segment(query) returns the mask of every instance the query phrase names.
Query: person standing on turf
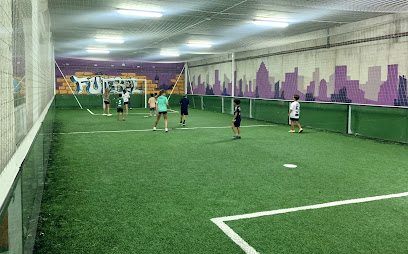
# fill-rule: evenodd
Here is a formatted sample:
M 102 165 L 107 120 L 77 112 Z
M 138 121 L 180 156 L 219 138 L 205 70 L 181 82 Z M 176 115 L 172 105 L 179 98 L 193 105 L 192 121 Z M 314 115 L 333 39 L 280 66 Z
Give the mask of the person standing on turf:
M 189 101 L 186 94 L 183 94 L 183 98 L 180 101 L 181 108 L 180 125 L 185 126 L 186 119 L 188 115 L 189 103 Z M 184 116 L 184 120 L 183 122 L 183 118 Z
M 117 121 L 119 121 L 119 116 L 121 112 L 122 114 L 122 118 L 124 122 L 125 120 L 123 110 L 124 102 L 124 98 L 123 100 L 122 95 L 120 92 L 118 100 L 116 101 L 117 105 Z
M 300 110 L 300 103 L 298 102 L 299 98 L 299 95 L 295 94 L 293 98 L 294 100 L 294 101 L 290 106 L 290 110 L 288 115 L 291 121 L 291 130 L 288 132 L 293 133 L 295 133 L 295 128 L 294 124 L 296 123 L 296 124 L 299 128 L 299 133 L 302 133 L 303 131 L 303 130 L 299 122 Z
M 129 92 L 125 89 L 124 91 L 123 89 L 122 99 L 123 97 L 123 102 L 125 106 L 126 111 L 126 115 L 129 115 L 129 101 L 130 97 Z
M 166 94 L 165 90 L 161 90 L 159 94 L 161 95 L 157 98 L 156 105 L 157 119 L 154 126 L 153 130 L 156 131 L 157 126 L 161 117 L 161 115 L 163 115 L 165 124 L 165 132 L 168 132 L 168 129 L 167 110 L 171 108 L 170 107 L 168 101 L 168 97 L 167 99 Z
M 234 135 L 233 139 L 241 139 L 241 133 L 240 129 L 241 119 L 241 109 L 239 105 L 240 104 L 240 100 L 239 99 L 235 99 L 234 101 L 235 109 L 234 113 L 234 117 L 232 121 L 232 130 L 233 128 Z
M 104 93 L 102 97 L 103 97 L 104 107 L 103 111 L 103 115 L 111 116 L 110 115 L 110 102 L 109 95 L 110 97 L 110 92 L 109 88 L 106 88 Z M 107 107 L 107 114 L 105 113 L 106 109 Z
M 123 97 L 124 104 L 126 111 L 126 115 L 128 115 L 129 106 L 129 102 L 130 96 L 126 89 L 124 89 L 123 92 L 122 99 Z
M 151 97 L 150 97 L 148 102 L 150 109 L 150 117 L 152 117 L 152 113 L 155 113 L 156 107 L 156 98 L 153 93 L 152 95 L 151 93 Z M 153 115 L 156 116 L 156 114 Z

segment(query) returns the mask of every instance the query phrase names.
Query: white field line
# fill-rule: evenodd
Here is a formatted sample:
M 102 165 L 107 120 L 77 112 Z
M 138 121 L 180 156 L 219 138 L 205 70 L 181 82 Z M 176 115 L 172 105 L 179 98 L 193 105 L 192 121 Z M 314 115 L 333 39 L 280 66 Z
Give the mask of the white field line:
M 100 131 L 80 132 L 74 132 L 60 133 L 56 133 L 54 134 L 66 135 L 85 134 L 91 134 L 110 133 L 117 133 L 136 132 L 149 132 L 154 130 L 151 128 L 152 129 L 132 130 L 127 130 L 107 131 Z M 172 130 L 188 130 L 207 129 L 222 129 L 231 128 L 231 126 L 223 126 L 221 127 L 201 127 L 187 128 L 183 128 L 169 129 Z M 262 127 L 272 127 L 276 125 L 250 125 L 248 126 L 241 126 L 241 128 L 245 128 Z M 157 129 L 157 131 L 162 131 L 165 129 Z
M 188 130 L 205 129 L 224 129 L 231 128 L 231 126 L 225 126 L 221 127 L 196 127 L 188 128 L 182 127 L 184 128 L 179 128 L 176 130 Z M 262 127 L 272 127 L 277 125 L 250 125 L 248 126 L 241 126 L 241 128 L 245 128 Z
M 89 109 L 86 110 L 92 115 L 96 115 Z
M 128 113 L 128 115 L 148 115 L 151 113 Z M 94 114 L 92 115 L 99 116 L 103 116 L 103 114 Z M 180 113 L 178 111 L 174 111 L 172 112 L 167 112 L 170 113 Z
M 351 204 L 355 204 L 375 201 L 395 198 L 404 197 L 408 197 L 408 191 L 403 193 L 392 194 L 386 195 L 378 196 L 362 198 L 347 200 L 330 202 L 321 204 L 312 205 L 290 208 L 259 212 L 239 215 L 222 217 L 214 218 L 210 220 L 217 225 L 227 236 L 244 250 L 245 253 L 249 253 L 253 254 L 258 252 L 229 227 L 225 222 L 230 221 L 235 221 L 237 220 L 254 218 L 272 215 L 287 213 L 306 210 L 310 210 L 331 207 Z

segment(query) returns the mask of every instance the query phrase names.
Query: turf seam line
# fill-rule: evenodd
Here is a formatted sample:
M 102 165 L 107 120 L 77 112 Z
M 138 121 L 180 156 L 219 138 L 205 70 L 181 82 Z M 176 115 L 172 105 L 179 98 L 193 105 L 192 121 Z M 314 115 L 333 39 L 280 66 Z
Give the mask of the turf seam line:
M 299 211 L 310 210 L 332 207 L 351 204 L 356 204 L 375 201 L 403 197 L 408 197 L 408 192 L 404 192 L 402 193 L 392 194 L 370 197 L 338 201 L 312 205 L 281 209 L 268 211 L 258 212 L 231 216 L 221 217 L 210 219 L 215 224 L 233 241 L 243 250 L 247 253 L 253 254 L 258 253 L 255 249 L 251 246 L 226 224 L 225 222 L 230 221 L 235 221 L 237 220 L 254 218 L 272 215 L 281 214 Z
M 150 115 L 150 113 L 128 113 L 128 115 Z M 93 114 L 91 115 L 99 116 L 103 116 L 103 114 Z M 172 112 L 167 112 L 170 113 L 180 113 L 178 111 L 174 111 Z
M 96 115 L 89 109 L 86 110 L 92 115 Z
M 81 132 L 73 132 L 59 133 L 55 133 L 53 134 L 66 135 L 87 134 L 92 134 L 111 133 L 117 133 L 136 132 L 149 132 L 154 130 L 152 129 L 144 129 L 140 130 L 119 130 L 105 131 L 101 131 Z M 207 129 L 222 129 L 231 128 L 231 126 L 224 126 L 222 127 L 202 127 L 182 128 L 177 128 L 172 130 L 188 130 Z M 272 127 L 277 125 L 250 125 L 248 126 L 241 126 L 241 128 L 245 128 L 264 127 Z M 157 131 L 164 131 L 164 129 L 157 129 Z

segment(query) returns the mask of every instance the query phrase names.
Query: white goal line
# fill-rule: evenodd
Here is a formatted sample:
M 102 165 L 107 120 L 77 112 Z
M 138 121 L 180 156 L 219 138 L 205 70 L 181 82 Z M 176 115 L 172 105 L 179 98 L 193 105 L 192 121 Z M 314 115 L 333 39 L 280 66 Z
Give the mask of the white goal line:
M 152 127 L 151 129 L 130 130 L 121 130 L 103 131 L 99 131 L 79 132 L 71 132 L 59 133 L 55 133 L 53 134 L 66 135 L 87 134 L 91 134 L 110 133 L 116 133 L 137 132 L 151 132 L 153 131 Z M 174 129 L 168 128 L 171 130 L 188 130 L 209 129 L 224 129 L 231 128 L 231 126 L 224 126 L 220 127 L 199 127 L 183 128 L 185 127 L 177 128 L 172 128 Z M 241 126 L 241 128 L 246 128 L 265 127 L 272 127 L 277 125 L 249 125 L 247 126 Z M 164 129 L 157 129 L 157 131 L 164 131 Z
M 362 198 L 347 200 L 331 202 L 319 204 L 298 207 L 282 209 L 252 213 L 232 216 L 221 217 L 210 219 L 215 224 L 234 242 L 247 254 L 258 254 L 254 247 L 251 246 L 231 228 L 224 222 L 261 217 L 272 215 L 281 214 L 299 211 L 310 210 L 337 206 L 362 203 L 375 201 L 395 198 L 404 197 L 408 197 L 408 191 L 403 193 L 392 194 L 386 195 L 378 196 Z
M 132 112 L 127 114 L 131 115 L 148 115 L 151 113 L 136 113 L 135 113 Z M 92 115 L 98 116 L 102 116 L 104 114 L 96 114 L 94 113 L 89 109 L 86 110 Z M 179 111 L 171 110 L 172 111 L 168 111 L 168 113 L 179 113 Z

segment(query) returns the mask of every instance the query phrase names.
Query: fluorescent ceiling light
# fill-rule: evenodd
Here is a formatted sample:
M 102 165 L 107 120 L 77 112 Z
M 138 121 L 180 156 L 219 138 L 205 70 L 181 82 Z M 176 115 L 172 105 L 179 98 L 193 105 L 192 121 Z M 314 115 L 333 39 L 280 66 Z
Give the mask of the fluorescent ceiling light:
M 189 43 L 186 45 L 190 47 L 201 48 L 208 48 L 212 47 L 212 45 L 208 43 Z
M 104 38 L 100 39 L 94 39 L 99 42 L 115 43 L 124 43 L 124 40 L 120 39 L 113 39 Z
M 132 15 L 136 16 L 153 17 L 161 17 L 164 15 L 161 13 L 152 11 L 136 10 L 117 10 L 117 12 L 123 15 Z
M 99 53 L 108 54 L 111 52 L 108 50 L 94 49 L 87 49 L 87 52 L 92 53 Z
M 180 54 L 175 52 L 161 52 L 160 55 L 163 56 L 173 56 L 177 57 L 181 55 Z
M 285 22 L 269 20 L 254 20 L 253 23 L 257 25 L 269 26 L 276 27 L 285 27 L 289 26 L 289 23 Z

